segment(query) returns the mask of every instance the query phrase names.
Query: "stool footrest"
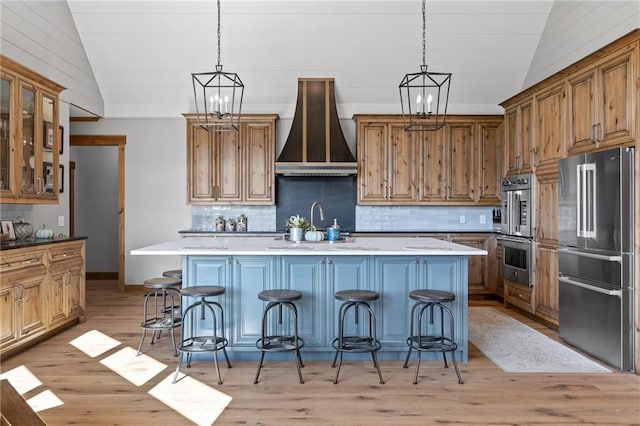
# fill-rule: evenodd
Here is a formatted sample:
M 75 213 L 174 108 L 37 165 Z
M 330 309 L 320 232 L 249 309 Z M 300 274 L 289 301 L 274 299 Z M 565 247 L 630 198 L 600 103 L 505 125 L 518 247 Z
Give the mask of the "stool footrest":
M 267 336 L 263 339 L 261 338 L 257 340 L 256 347 L 260 350 L 266 352 L 281 352 L 298 350 L 304 346 L 304 340 L 298 336 L 298 344 L 296 345 L 294 336 Z
M 181 318 L 175 317 L 166 317 L 164 318 L 151 318 L 145 321 L 141 325 L 142 327 L 148 329 L 167 329 L 176 328 L 181 325 Z
M 412 336 L 407 339 L 407 345 L 414 349 L 422 351 L 445 352 L 449 352 L 457 350 L 458 347 L 456 343 L 451 341 L 449 338 L 437 336 Z
M 377 352 L 381 347 L 381 342 L 371 337 L 365 336 L 343 336 L 342 346 L 340 346 L 339 338 L 335 338 L 332 342 L 332 346 L 339 352 Z
M 189 352 L 193 353 L 204 352 L 209 352 L 221 350 L 228 346 L 228 341 L 225 337 L 216 336 L 215 341 L 213 336 L 198 336 L 183 340 L 178 346 L 178 350 L 182 352 Z

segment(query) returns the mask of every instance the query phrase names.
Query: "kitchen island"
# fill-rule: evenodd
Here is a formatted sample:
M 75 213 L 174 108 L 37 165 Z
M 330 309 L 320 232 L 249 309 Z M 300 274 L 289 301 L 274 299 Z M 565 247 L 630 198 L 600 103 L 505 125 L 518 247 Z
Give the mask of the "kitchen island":
M 334 242 L 290 242 L 279 236 L 258 237 L 207 237 L 178 239 L 134 250 L 131 255 L 182 255 L 183 286 L 214 285 L 224 286 L 227 292 L 217 300 L 224 306 L 229 349 L 234 359 L 244 360 L 260 358 L 254 342 L 260 337 L 263 302 L 256 297 L 260 291 L 275 288 L 294 289 L 303 292 L 303 299 L 298 301 L 300 333 L 306 344 L 302 352 L 306 359 L 332 360 L 334 352 L 331 342 L 336 335 L 338 310 L 341 303 L 333 298 L 336 291 L 352 289 L 379 291 L 380 299 L 372 304 L 377 316 L 378 339 L 383 343 L 379 355 L 382 359 L 402 360 L 406 353 L 410 322 L 409 314 L 413 303 L 408 295 L 414 289 L 429 289 L 450 291 L 456 295 L 456 300 L 450 305 L 455 317 L 455 337 L 458 344 L 457 359 L 466 362 L 468 357 L 467 334 L 467 256 L 487 255 L 486 251 L 432 238 L 388 238 L 358 237 Z M 357 333 L 357 325 L 352 323 L 350 333 Z M 280 354 L 285 359 L 290 359 L 289 354 Z

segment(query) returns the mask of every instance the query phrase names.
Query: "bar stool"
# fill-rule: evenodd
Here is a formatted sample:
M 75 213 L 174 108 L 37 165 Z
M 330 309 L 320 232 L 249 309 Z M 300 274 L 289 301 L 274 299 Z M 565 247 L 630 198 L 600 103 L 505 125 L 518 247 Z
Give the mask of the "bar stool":
M 269 302 L 264 310 L 262 320 L 262 329 L 261 338 L 256 341 L 256 346 L 261 352 L 260 360 L 257 372 L 255 377 L 254 384 L 258 383 L 261 370 L 263 363 L 265 352 L 283 352 L 294 351 L 296 358 L 296 365 L 299 377 L 299 381 L 302 385 L 304 382 L 301 372 L 301 367 L 304 367 L 300 353 L 300 349 L 304 346 L 304 340 L 298 334 L 298 315 L 296 306 L 293 302 L 301 299 L 303 296 L 301 292 L 293 290 L 279 289 L 261 291 L 258 295 L 258 298 L 263 301 Z M 282 334 L 268 335 L 267 331 L 268 315 L 270 310 L 277 308 L 277 323 L 282 326 L 282 313 L 283 307 L 288 309 L 291 315 L 293 326 L 293 335 L 287 335 L 283 329 Z
M 199 299 L 187 307 L 184 311 L 182 318 L 183 329 L 181 341 L 177 348 L 181 355 L 172 383 L 176 383 L 185 352 L 187 360 L 187 368 L 191 368 L 191 362 L 193 353 L 212 353 L 219 384 L 223 383 L 220 375 L 217 352 L 222 350 L 226 360 L 228 368 L 232 368 L 226 349 L 228 341 L 225 335 L 224 312 L 222 306 L 217 302 L 205 298 L 219 296 L 225 293 L 225 288 L 220 286 L 194 286 L 183 288 L 180 292 L 181 297 L 194 297 Z M 200 323 L 200 327 L 196 327 L 198 321 L 197 314 L 197 308 L 200 308 L 199 321 L 211 321 L 207 324 Z M 218 311 L 219 319 L 217 315 L 216 310 Z M 185 327 L 188 322 L 189 327 Z
M 454 335 L 454 318 L 451 310 L 443 304 L 455 301 L 455 294 L 446 291 L 432 290 L 415 290 L 410 292 L 410 298 L 416 301 L 411 311 L 411 316 L 410 335 L 407 339 L 407 344 L 409 348 L 403 367 L 408 369 L 408 363 L 412 349 L 415 349 L 418 354 L 417 362 L 413 384 L 417 384 L 421 357 L 421 352 L 441 352 L 443 356 L 445 368 L 448 368 L 446 356 L 446 352 L 451 352 L 453 362 L 458 379 L 458 384 L 464 384 L 455 357 L 455 353 L 457 346 Z M 429 324 L 434 324 L 434 308 L 439 308 L 440 312 L 440 329 L 439 334 L 429 334 Z M 445 337 L 445 311 L 447 314 L 450 327 L 449 337 Z M 423 329 L 423 318 L 427 311 L 429 315 L 428 324 L 425 323 Z M 416 317 L 418 322 L 417 329 L 413 330 Z
M 176 347 L 175 333 L 175 329 L 181 325 L 181 318 L 175 315 L 173 311 L 166 309 L 167 305 L 176 306 L 175 296 L 179 295 L 179 291 L 182 281 L 174 278 L 164 277 L 148 279 L 144 281 L 144 287 L 152 290 L 145 294 L 143 309 L 143 321 L 141 325 L 143 331 L 138 348 L 138 355 L 142 354 L 142 346 L 145 339 L 147 330 L 153 330 L 151 344 L 154 344 L 156 338 L 160 338 L 160 332 L 164 330 L 169 330 L 171 334 L 174 356 L 178 355 Z M 159 335 L 156 337 L 156 331 Z
M 340 306 L 339 313 L 338 337 L 333 340 L 332 345 L 337 350 L 331 367 L 336 367 L 336 362 L 339 356 L 334 384 L 337 384 L 343 359 L 343 353 L 371 353 L 374 365 L 376 367 L 379 378 L 380 384 L 384 384 L 377 356 L 377 352 L 381 347 L 381 343 L 376 337 L 376 321 L 375 314 L 368 303 L 379 299 L 379 294 L 373 291 L 359 290 L 344 290 L 335 293 L 335 299 L 345 302 Z M 344 320 L 347 313 L 350 308 L 355 308 L 354 314 L 355 324 L 359 324 L 358 311 L 360 307 L 365 309 L 368 314 L 368 318 L 369 326 L 367 335 L 357 336 L 344 336 Z
M 163 300 L 164 305 L 164 309 L 168 312 L 173 312 L 174 316 L 181 318 L 182 314 L 180 304 L 169 306 L 165 300 Z M 163 277 L 173 278 L 182 281 L 182 270 L 168 270 L 163 272 Z

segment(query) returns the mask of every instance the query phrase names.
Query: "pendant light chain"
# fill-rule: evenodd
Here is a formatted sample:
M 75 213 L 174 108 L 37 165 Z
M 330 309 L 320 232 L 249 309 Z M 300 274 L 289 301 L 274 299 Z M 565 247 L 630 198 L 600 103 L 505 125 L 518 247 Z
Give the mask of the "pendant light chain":
M 217 67 L 221 67 L 221 27 L 220 23 L 221 19 L 220 8 L 220 0 L 217 0 Z
M 426 0 L 422 0 L 422 19 L 423 23 L 422 28 L 422 63 L 426 68 Z

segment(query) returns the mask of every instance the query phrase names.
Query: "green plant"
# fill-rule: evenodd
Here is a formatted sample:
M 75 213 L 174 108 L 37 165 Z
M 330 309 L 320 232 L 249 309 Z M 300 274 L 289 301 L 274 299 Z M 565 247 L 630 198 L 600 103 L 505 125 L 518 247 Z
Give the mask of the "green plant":
M 293 215 L 287 220 L 286 221 L 286 226 L 290 228 L 300 228 L 307 229 L 310 225 L 310 224 L 306 218 L 299 215 L 295 215 L 294 217 Z

